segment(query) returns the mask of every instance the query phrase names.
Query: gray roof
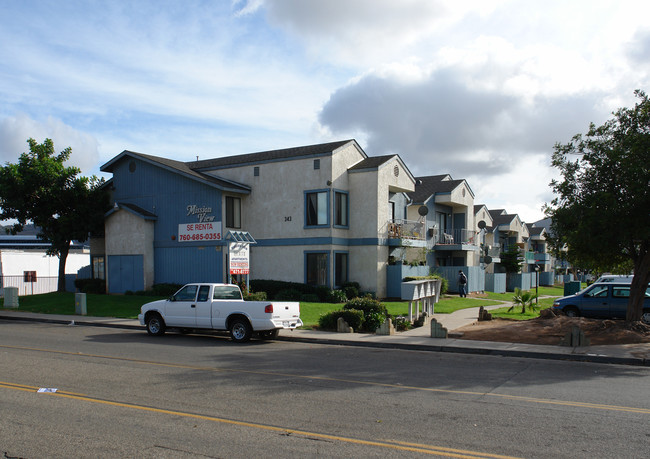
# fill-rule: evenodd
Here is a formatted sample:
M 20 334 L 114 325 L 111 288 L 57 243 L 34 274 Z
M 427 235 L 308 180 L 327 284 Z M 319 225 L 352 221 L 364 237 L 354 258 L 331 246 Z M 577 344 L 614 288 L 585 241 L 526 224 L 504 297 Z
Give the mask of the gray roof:
M 380 166 L 388 162 L 398 155 L 383 155 L 385 156 L 368 157 L 351 167 L 347 170 L 365 170 L 376 169 Z
M 235 192 L 244 193 L 249 193 L 251 188 L 246 185 L 215 177 L 192 169 L 189 165 L 190 163 L 186 163 L 170 159 L 125 150 L 100 168 L 101 171 L 112 172 L 116 164 L 123 158 L 127 156 L 138 158 L 152 164 L 157 165 L 166 169 L 218 188 Z
M 186 165 L 193 170 L 211 170 L 247 164 L 255 164 L 283 160 L 326 155 L 330 154 L 339 148 L 351 142 L 357 143 L 354 139 L 319 144 L 267 151 L 197 161 L 189 162 Z
M 507 224 L 510 224 L 517 216 L 517 214 L 506 214 L 504 209 L 499 209 L 495 210 L 488 210 L 493 219 L 493 225 L 496 226 Z
M 438 193 L 446 193 L 452 191 L 466 181 L 464 179 L 452 180 L 442 180 L 446 177 L 449 177 L 448 173 L 443 175 L 439 175 L 423 177 L 417 177 L 416 180 L 415 191 L 408 194 L 414 203 L 423 203 L 432 196 Z

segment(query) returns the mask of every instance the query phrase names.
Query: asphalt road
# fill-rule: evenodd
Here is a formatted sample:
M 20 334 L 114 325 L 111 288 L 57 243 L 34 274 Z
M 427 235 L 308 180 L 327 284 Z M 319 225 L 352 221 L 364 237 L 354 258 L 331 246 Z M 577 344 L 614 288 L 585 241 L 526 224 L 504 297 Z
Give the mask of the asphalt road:
M 240 346 L 223 337 L 170 334 L 156 339 L 143 332 L 101 328 L 0 321 L 0 455 L 25 458 L 60 457 L 212 457 L 451 457 L 647 457 L 650 440 L 650 368 L 639 367 L 323 345 L 256 341 Z M 57 392 L 36 392 L 41 388 Z

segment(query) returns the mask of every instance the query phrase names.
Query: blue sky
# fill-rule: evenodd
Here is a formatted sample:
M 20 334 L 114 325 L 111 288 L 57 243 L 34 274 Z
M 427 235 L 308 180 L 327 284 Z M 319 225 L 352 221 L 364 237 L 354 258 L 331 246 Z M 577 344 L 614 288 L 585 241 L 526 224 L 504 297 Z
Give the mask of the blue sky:
M 529 223 L 542 217 L 541 206 L 552 198 L 548 184 L 555 174 L 549 167 L 553 145 L 586 131 L 590 122 L 603 123 L 617 107 L 634 105 L 633 89 L 648 90 L 650 74 L 650 1 L 535 1 L 331 0 L 319 2 L 298 0 L 172 1 L 56 1 L 2 0 L 0 6 L 0 162 L 14 162 L 27 147 L 26 140 L 52 138 L 58 151 L 70 145 L 73 150 L 71 161 L 87 174 L 98 174 L 100 166 L 125 149 L 186 161 L 354 138 L 370 156 L 398 153 L 416 176 L 447 174 L 468 180 L 479 203 L 517 213 Z

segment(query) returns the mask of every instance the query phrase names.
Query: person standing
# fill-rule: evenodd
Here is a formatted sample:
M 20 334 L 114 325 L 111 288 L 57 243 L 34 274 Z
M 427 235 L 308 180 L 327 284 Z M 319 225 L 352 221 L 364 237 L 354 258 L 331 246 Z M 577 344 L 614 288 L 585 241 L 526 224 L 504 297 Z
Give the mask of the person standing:
M 459 297 L 467 297 L 467 285 L 468 281 L 467 277 L 463 272 L 462 270 L 459 270 L 458 275 Z

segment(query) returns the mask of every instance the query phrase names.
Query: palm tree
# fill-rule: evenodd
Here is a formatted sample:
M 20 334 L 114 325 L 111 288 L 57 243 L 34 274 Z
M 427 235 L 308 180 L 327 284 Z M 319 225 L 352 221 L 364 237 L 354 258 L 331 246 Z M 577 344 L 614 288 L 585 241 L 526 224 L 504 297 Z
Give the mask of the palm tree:
M 536 306 L 535 301 L 537 297 L 533 291 L 522 291 L 520 288 L 516 287 L 514 293 L 512 306 L 508 310 L 510 313 L 515 307 L 520 306 L 522 307 L 521 314 L 525 314 L 527 307 L 531 312 L 534 311 Z

